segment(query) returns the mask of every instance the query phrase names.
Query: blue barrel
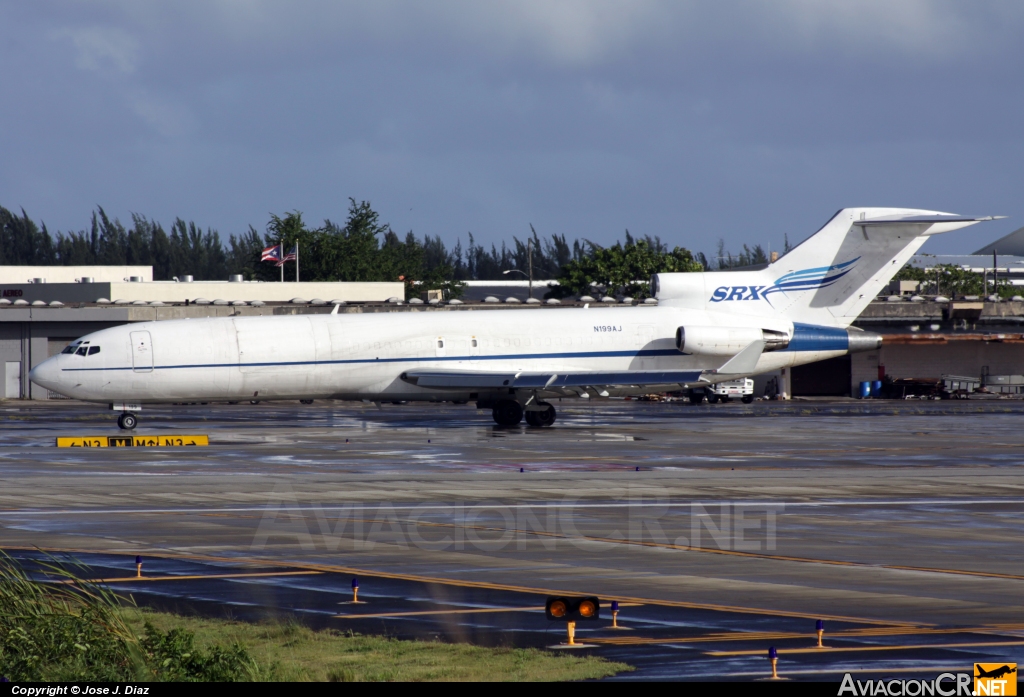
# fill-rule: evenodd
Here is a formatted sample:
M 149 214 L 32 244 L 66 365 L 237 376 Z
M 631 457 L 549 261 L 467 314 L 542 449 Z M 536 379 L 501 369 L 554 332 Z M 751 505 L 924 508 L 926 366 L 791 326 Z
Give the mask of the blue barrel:
M 873 397 L 877 398 L 881 398 L 882 382 L 883 381 L 878 380 L 871 382 L 871 393 Z
M 859 395 L 861 399 L 865 399 L 870 398 L 872 385 L 871 381 L 861 381 L 860 384 L 860 390 Z

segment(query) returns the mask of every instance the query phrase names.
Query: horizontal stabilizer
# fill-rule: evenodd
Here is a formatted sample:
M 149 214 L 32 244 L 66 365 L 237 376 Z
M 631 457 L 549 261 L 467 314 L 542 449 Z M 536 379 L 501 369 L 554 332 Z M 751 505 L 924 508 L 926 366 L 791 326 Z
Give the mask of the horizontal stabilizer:
M 402 379 L 422 387 L 445 389 L 552 389 L 595 386 L 637 386 L 659 384 L 683 384 L 699 382 L 702 370 L 680 371 L 676 370 L 658 371 L 576 371 L 563 373 L 545 372 L 503 372 L 415 370 L 402 373 Z
M 1007 216 L 963 216 L 952 214 L 936 214 L 938 215 L 896 216 L 886 216 L 854 221 L 852 225 L 859 226 L 890 225 L 896 223 L 919 224 L 972 222 L 982 222 L 1002 219 Z

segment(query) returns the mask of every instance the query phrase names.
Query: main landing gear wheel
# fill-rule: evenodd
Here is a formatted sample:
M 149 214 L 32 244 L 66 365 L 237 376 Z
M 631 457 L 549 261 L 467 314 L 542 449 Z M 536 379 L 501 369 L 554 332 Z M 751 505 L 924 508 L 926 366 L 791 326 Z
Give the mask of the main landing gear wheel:
M 500 400 L 494 407 L 492 413 L 495 422 L 501 426 L 516 426 L 522 421 L 524 412 L 522 407 L 516 400 Z
M 717 404 L 719 401 L 719 395 L 710 391 L 707 395 L 707 399 L 710 404 Z
M 128 413 L 122 413 L 118 418 L 117 422 L 119 427 L 124 430 L 134 430 L 137 425 L 137 418 L 134 414 Z
M 691 392 L 689 396 L 689 400 L 691 404 L 702 404 L 705 400 L 705 396 L 703 393 L 699 393 Z
M 754 400 L 754 396 L 752 395 L 746 395 L 741 398 L 741 401 L 745 404 L 749 404 L 753 402 Z
M 537 428 L 551 426 L 554 422 L 556 418 L 556 412 L 554 407 L 548 403 L 540 402 L 537 406 L 542 406 L 546 409 L 539 411 L 526 410 L 525 415 L 526 420 L 529 426 Z

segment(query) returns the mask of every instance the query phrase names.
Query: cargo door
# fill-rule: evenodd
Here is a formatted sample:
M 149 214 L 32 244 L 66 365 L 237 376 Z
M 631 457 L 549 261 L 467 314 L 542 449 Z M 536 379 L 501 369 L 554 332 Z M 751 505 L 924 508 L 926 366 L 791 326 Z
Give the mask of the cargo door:
M 134 372 L 141 373 L 148 372 L 152 372 L 154 367 L 153 350 L 150 332 L 146 331 L 135 331 L 130 333 L 130 338 L 132 346 L 132 356 Z

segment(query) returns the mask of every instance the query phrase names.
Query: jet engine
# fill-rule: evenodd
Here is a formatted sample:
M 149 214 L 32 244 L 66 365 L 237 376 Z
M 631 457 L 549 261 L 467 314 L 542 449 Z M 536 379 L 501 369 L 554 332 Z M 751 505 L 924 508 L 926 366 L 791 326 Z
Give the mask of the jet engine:
M 740 327 L 691 326 L 693 327 L 678 327 L 676 334 L 676 345 L 678 350 L 685 353 L 714 356 L 730 356 L 734 355 L 755 341 L 765 341 L 765 352 L 785 349 L 790 343 L 790 335 L 780 331 L 756 328 Z

